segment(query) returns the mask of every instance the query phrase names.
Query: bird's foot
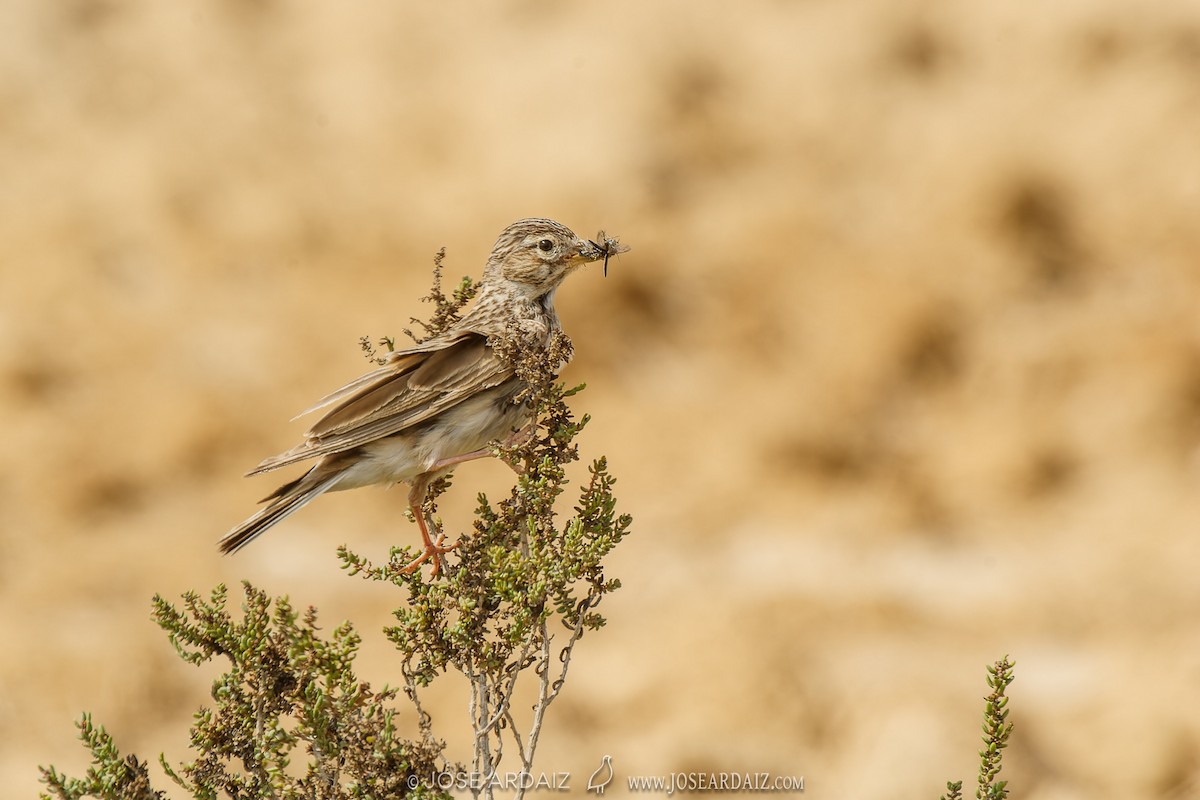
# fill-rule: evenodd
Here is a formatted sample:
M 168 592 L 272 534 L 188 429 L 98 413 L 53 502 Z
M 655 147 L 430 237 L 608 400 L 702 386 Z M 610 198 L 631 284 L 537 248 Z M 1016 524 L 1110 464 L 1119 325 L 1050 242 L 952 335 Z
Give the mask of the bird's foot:
M 445 534 L 439 534 L 435 541 L 427 541 L 424 552 L 401 570 L 402 574 L 411 574 L 420 568 L 422 564 L 431 561 L 433 566 L 430 577 L 436 577 L 446 565 L 443 555 L 458 548 L 461 543 L 457 542 L 447 547 L 442 546 L 446 538 Z

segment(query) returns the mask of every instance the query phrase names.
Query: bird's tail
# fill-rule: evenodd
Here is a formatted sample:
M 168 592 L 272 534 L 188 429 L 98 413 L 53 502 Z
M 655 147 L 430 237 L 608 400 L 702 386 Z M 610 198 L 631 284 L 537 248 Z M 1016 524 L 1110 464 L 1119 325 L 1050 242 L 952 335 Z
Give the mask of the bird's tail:
M 269 529 L 333 487 L 341 476 L 340 472 L 318 474 L 318 465 L 298 479 L 282 486 L 262 501 L 267 505 L 227 533 L 220 541 L 218 546 L 222 553 L 229 554 L 237 551 Z

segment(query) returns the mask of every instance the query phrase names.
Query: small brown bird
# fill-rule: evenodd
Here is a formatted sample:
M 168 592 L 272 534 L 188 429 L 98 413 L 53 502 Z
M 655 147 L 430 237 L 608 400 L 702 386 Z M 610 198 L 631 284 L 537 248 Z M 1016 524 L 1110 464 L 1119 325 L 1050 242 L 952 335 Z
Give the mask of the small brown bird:
M 451 329 L 414 347 L 390 353 L 387 363 L 331 393 L 299 416 L 333 406 L 306 434 L 306 440 L 290 450 L 262 461 L 248 476 L 315 458 L 319 460 L 304 474 L 263 499 L 267 505 L 226 534 L 218 544 L 223 553 L 233 553 L 325 492 L 400 482 L 411 484 L 408 500 L 422 536 L 425 551 L 405 568 L 411 572 L 431 558 L 437 575 L 442 554 L 454 548 L 433 540 L 421 509 L 429 484 L 460 463 L 489 455 L 488 443 L 512 437 L 530 422 L 529 411 L 513 400 L 524 387 L 514 370 L 493 351 L 488 338 L 512 335 L 514 329 L 544 348 L 561 327 L 552 303 L 556 290 L 566 276 L 585 264 L 629 249 L 600 234 L 601 243 L 583 239 L 561 224 L 547 219 L 523 219 L 505 228 L 492 248 L 473 308 Z

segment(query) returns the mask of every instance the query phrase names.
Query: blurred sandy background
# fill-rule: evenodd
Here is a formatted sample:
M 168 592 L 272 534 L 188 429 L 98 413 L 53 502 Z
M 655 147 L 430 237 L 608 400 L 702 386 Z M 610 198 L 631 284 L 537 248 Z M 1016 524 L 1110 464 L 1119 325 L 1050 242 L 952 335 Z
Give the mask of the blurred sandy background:
M 612 562 L 626 586 L 608 604 L 609 628 L 582 642 L 566 692 L 551 712 L 538 766 L 574 772 L 577 792 L 606 752 L 621 776 L 687 770 L 769 771 L 805 776 L 808 798 L 936 797 L 950 777 L 974 781 L 985 664 L 1008 652 L 1018 661 L 1006 775 L 1020 798 L 1185 798 L 1200 792 L 1200 9 L 1195 4 L 944 2 L 595 3 L 182 3 L 18 0 L 0 5 L 0 402 L 6 427 L 0 470 L 0 794 L 32 797 L 39 762 L 83 772 L 71 721 L 89 708 L 127 751 L 186 759 L 186 729 L 214 674 L 182 665 L 148 617 L 150 597 L 246 579 L 320 609 L 328 627 L 351 617 L 368 638 L 359 672 L 379 685 L 399 674 L 380 635 L 396 596 L 342 576 L 332 550 L 345 540 L 372 557 L 417 539 L 398 492 L 362 491 L 323 499 L 236 558 L 218 558 L 214 541 L 280 481 L 239 475 L 301 434 L 291 414 L 365 369 L 356 339 L 398 333 L 423 306 L 433 252 L 446 245 L 449 276 L 476 275 L 499 229 L 523 215 L 553 216 L 587 236 L 603 226 L 635 248 L 609 268 L 575 275 L 558 296 L 578 353 L 566 377 L 590 384 L 576 404 L 596 417 L 580 442 L 586 457 L 607 453 L 636 532 Z M 476 490 L 503 492 L 509 478 L 500 464 L 465 466 L 443 505 L 450 522 L 467 525 Z M 435 721 L 461 758 L 466 696 L 451 676 L 435 699 Z

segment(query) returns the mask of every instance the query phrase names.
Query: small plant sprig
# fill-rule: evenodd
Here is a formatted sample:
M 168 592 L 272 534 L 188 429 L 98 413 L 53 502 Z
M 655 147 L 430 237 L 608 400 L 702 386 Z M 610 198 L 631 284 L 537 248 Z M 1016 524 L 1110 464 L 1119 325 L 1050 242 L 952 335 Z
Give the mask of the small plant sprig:
M 383 365 L 387 363 L 389 359 L 388 354 L 395 351 L 395 340 L 390 337 L 381 337 L 375 344 L 369 336 L 363 335 L 359 340 L 360 348 L 367 359 L 379 365 Z M 381 355 L 375 345 L 385 348 L 385 352 Z
M 477 292 L 479 285 L 468 276 L 463 277 L 447 297 L 442 288 L 443 266 L 446 248 L 441 248 L 434 257 L 433 282 L 430 293 L 420 298 L 424 302 L 434 303 L 435 309 L 428 322 L 411 317 L 409 322 L 423 329 L 421 336 L 408 327 L 402 332 L 418 344 L 448 329 L 461 319 L 463 310 Z M 376 364 L 383 365 L 388 362 L 390 353 L 395 351 L 395 338 L 383 336 L 376 342 L 364 335 L 358 341 L 365 357 Z M 385 348 L 382 352 L 377 347 Z
M 434 258 L 433 279 L 431 293 L 420 298 L 423 302 L 434 303 L 435 309 L 428 322 L 415 318 L 410 318 L 410 322 L 424 330 L 422 336 L 407 328 L 403 330 L 404 334 L 419 344 L 447 330 L 461 319 L 463 309 L 478 291 L 479 283 L 474 281 L 468 276 L 464 276 L 454 288 L 448 297 L 442 289 L 443 265 L 445 257 L 445 248 L 441 248 Z
M 1002 767 L 1002 757 L 1014 725 L 1007 721 L 1008 715 L 1006 690 L 1015 678 L 1014 671 L 1015 664 L 1006 656 L 986 668 L 989 674 L 987 682 L 992 691 L 985 699 L 983 730 L 984 749 L 979 752 L 981 763 L 978 779 L 977 800 L 1003 800 L 1008 796 L 1007 781 L 996 781 Z M 941 800 L 961 800 L 962 781 L 947 783 L 948 794 L 941 796 Z
M 940 796 L 940 800 L 961 800 L 962 796 L 961 790 L 962 788 L 962 781 L 948 781 L 947 786 L 948 793 Z
M 42 798 L 60 798 L 64 800 L 76 800 L 83 797 L 114 798 L 133 800 L 159 800 L 164 794 L 151 789 L 147 763 L 139 761 L 133 754 L 123 759 L 112 738 L 103 727 L 94 725 L 90 714 L 85 713 L 76 724 L 81 742 L 92 754 L 93 762 L 82 779 L 70 778 L 59 773 L 53 766 L 41 768 L 41 779 L 51 792 L 40 794 Z
M 975 796 L 981 800 L 1003 800 L 1008 794 L 1007 781 L 996 781 L 1002 766 L 1002 752 L 1007 746 L 1013 727 L 1012 723 L 1007 722 L 1008 715 L 1006 689 L 1014 679 L 1013 669 L 1015 665 L 1007 656 L 988 667 L 988 684 L 993 690 L 986 699 L 983 728 L 985 748 L 980 751 L 981 765 L 979 776 L 979 788 Z

